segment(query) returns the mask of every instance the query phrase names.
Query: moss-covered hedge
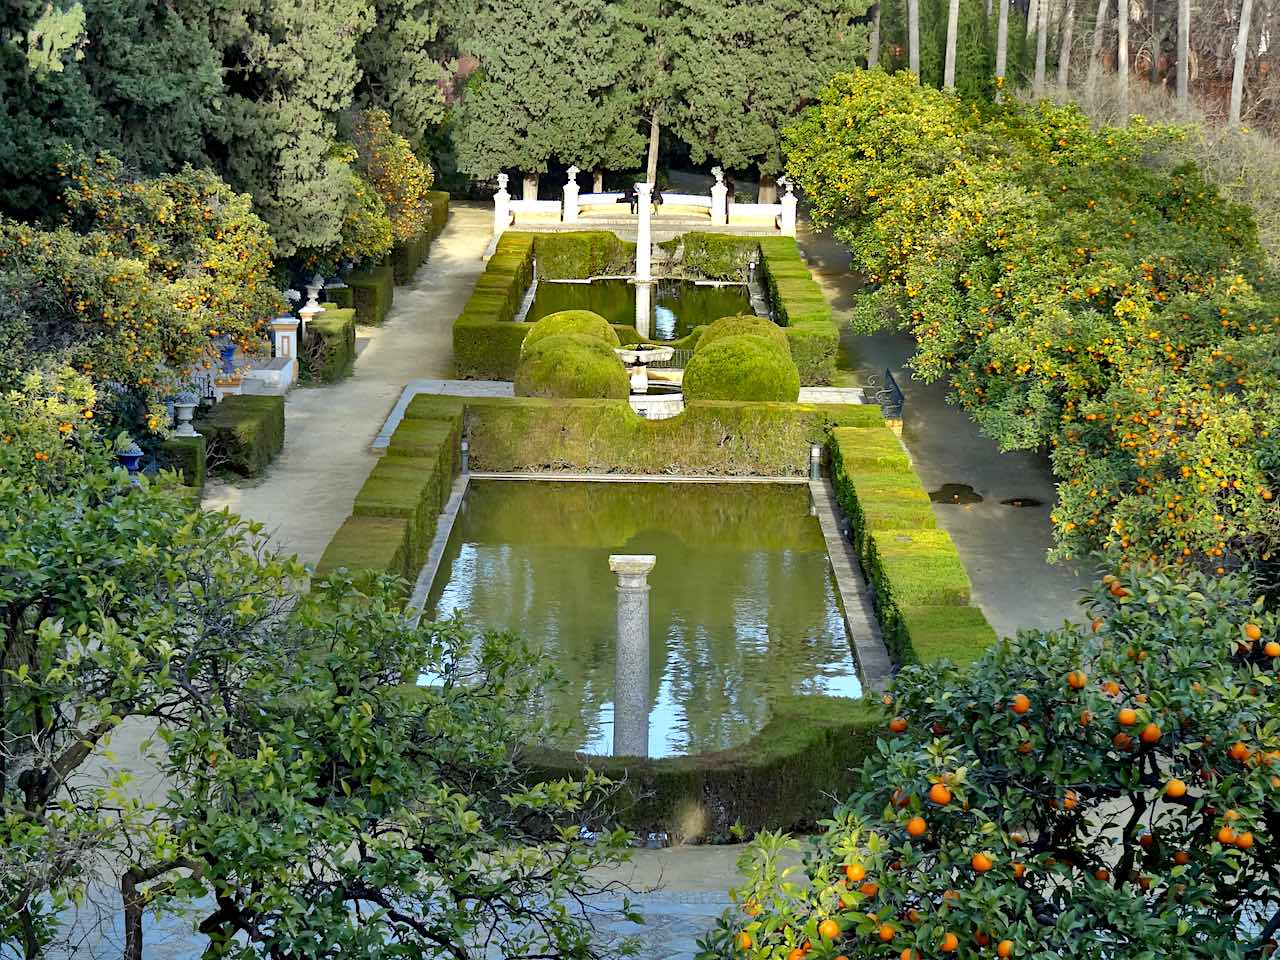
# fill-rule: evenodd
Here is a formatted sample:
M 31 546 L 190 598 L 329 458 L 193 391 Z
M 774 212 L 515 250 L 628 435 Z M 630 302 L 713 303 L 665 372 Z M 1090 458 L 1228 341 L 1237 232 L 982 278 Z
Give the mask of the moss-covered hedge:
M 202 435 L 193 437 L 172 436 L 160 444 L 156 454 L 157 466 L 161 469 L 175 470 L 181 474 L 183 484 L 193 490 L 197 499 L 203 490 L 207 474 L 206 457 L 206 438 Z
M 440 410 L 437 417 L 403 422 L 395 432 L 386 454 L 375 466 L 354 499 L 352 513 L 331 540 L 317 566 L 317 576 L 342 568 L 358 573 L 371 571 L 395 573 L 411 583 L 424 563 L 434 535 L 438 515 L 446 501 L 459 467 L 461 411 Z
M 402 285 L 411 282 L 419 269 L 428 259 L 432 243 L 441 232 L 446 224 L 449 211 L 449 195 L 441 191 L 429 191 L 428 196 L 431 202 L 431 214 L 425 229 L 417 236 L 398 242 L 393 249 L 390 258 L 393 269 L 395 284 Z
M 445 191 L 428 191 L 427 196 L 431 203 L 431 235 L 433 239 L 439 236 L 446 226 L 450 209 L 450 194 Z
M 521 397 L 625 399 L 629 396 L 629 379 L 626 369 L 608 341 L 602 337 L 584 333 L 566 333 L 542 338 L 533 347 L 524 349 L 514 378 L 514 393 Z
M 622 241 L 611 231 L 600 230 L 542 234 L 536 235 L 534 244 L 539 276 L 549 279 L 583 279 L 604 275 L 629 275 L 634 272 L 635 244 Z
M 834 377 L 839 339 L 839 332 L 824 294 L 804 263 L 795 240 L 787 236 L 760 239 L 762 278 L 778 322 L 784 326 L 803 385 L 829 384 Z
M 736 335 L 719 338 L 709 342 L 703 337 L 684 371 L 682 389 L 687 403 L 702 400 L 727 400 L 793 402 L 798 398 L 800 383 L 798 371 L 785 346 L 767 338 L 753 335 Z
M 355 310 L 350 308 L 343 309 L 332 303 L 325 303 L 325 310 L 307 325 L 301 351 L 302 373 L 307 380 L 324 383 L 331 383 L 341 379 L 350 372 L 355 360 L 356 347 Z
M 673 251 L 678 246 L 683 246 L 682 264 L 687 274 L 717 280 L 739 280 L 753 253 L 759 249 L 759 238 L 738 236 L 728 234 L 692 232 L 659 245 Z
M 546 338 L 568 334 L 580 334 L 598 338 L 611 347 L 618 347 L 622 342 L 616 329 L 603 316 L 588 310 L 571 309 L 549 314 L 531 325 L 521 346 L 521 354 L 527 354 L 531 348 Z
M 728 838 L 736 823 L 750 834 L 762 829 L 812 831 L 819 819 L 830 816 L 830 796 L 845 797 L 856 784 L 857 771 L 875 747 L 876 733 L 884 724 L 883 708 L 873 701 L 818 696 L 790 697 L 770 703 L 770 718 L 751 741 L 737 748 L 708 754 L 658 759 L 589 757 L 542 749 L 532 750 L 523 758 L 538 780 L 581 776 L 584 764 L 626 784 L 610 813 L 634 831 L 669 833 L 675 842 Z
M 331 295 L 335 304 L 341 308 L 354 309 L 357 324 L 368 326 L 380 325 L 389 311 L 393 301 L 396 280 L 392 263 L 388 260 L 352 272 L 346 279 L 347 287 L 327 288 L 326 293 Z
M 533 275 L 534 238 L 532 234 L 509 231 L 502 235 L 471 296 L 453 325 L 454 362 L 456 374 L 461 378 L 503 380 L 512 380 L 518 363 L 521 344 L 529 329 L 527 325 L 514 323 L 513 318 Z
M 538 398 L 463 398 L 420 395 L 409 403 L 404 419 L 432 419 L 465 410 L 465 427 L 473 469 L 487 471 L 569 471 L 602 473 L 718 475 L 723 476 L 800 476 L 807 475 L 811 443 L 824 443 L 831 428 L 838 426 L 865 426 L 883 422 L 879 408 L 873 405 L 839 405 L 723 402 L 709 401 L 690 403 L 679 416 L 651 422 L 637 415 L 625 400 L 546 400 Z
M 226 397 L 194 424 L 197 430 L 205 439 L 208 470 L 220 470 L 244 476 L 258 476 L 284 447 L 284 398 L 280 396 L 239 395 Z
M 873 588 L 877 614 L 890 653 L 898 663 L 929 662 L 945 658 L 961 664 L 971 663 L 996 636 L 980 611 L 970 605 L 970 581 L 950 535 L 937 527 L 931 504 L 897 436 L 884 425 L 833 429 L 828 445 L 837 500 L 851 523 L 855 548 Z
M 790 347 L 785 331 L 766 317 L 743 315 L 723 317 L 704 327 L 695 328 L 698 332 L 694 349 L 700 349 L 722 338 L 743 335 L 758 336 L 775 343 L 784 349 L 789 355 Z

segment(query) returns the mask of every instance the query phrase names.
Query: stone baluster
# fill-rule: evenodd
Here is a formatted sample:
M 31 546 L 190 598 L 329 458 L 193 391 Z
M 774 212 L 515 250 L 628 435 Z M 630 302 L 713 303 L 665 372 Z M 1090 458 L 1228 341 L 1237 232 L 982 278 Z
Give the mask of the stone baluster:
M 564 223 L 577 223 L 579 216 L 579 186 L 577 180 L 579 169 L 575 166 L 570 166 L 567 171 L 567 180 L 563 188 L 563 196 L 562 219 Z
M 500 236 L 509 227 L 511 218 L 510 204 L 511 196 L 507 189 L 510 177 L 504 173 L 500 173 L 497 177 L 499 187 L 494 196 L 494 236 Z
M 723 226 L 727 224 L 727 198 L 728 188 L 724 181 L 723 169 L 717 165 L 711 171 L 716 179 L 710 190 L 712 202 L 711 213 L 711 224 Z
M 793 184 L 785 177 L 779 179 L 779 183 L 785 185 L 786 191 L 780 202 L 781 207 L 780 224 L 780 232 L 785 236 L 796 237 L 798 199 L 794 193 Z

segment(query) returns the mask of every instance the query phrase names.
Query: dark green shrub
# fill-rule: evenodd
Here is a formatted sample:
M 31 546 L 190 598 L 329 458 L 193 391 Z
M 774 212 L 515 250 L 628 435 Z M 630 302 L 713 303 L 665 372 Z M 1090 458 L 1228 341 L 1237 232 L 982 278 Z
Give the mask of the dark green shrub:
M 802 260 L 795 239 L 787 237 L 771 237 L 760 240 L 762 279 L 777 320 L 785 329 L 803 385 L 829 384 L 834 376 L 839 333 L 825 296 Z
M 604 275 L 630 274 L 634 271 L 635 244 L 622 241 L 610 230 L 538 234 L 533 241 L 539 276 L 550 279 L 582 279 Z
M 710 344 L 701 343 L 684 371 L 683 392 L 687 401 L 721 400 L 793 402 L 797 399 L 800 386 L 798 371 L 785 349 L 763 337 L 738 335 L 722 338 Z
M 430 232 L 424 232 L 409 239 L 397 242 L 393 248 L 390 255 L 395 284 L 402 285 L 410 283 L 420 267 L 427 259 L 432 238 Z
M 512 380 L 518 363 L 521 343 L 529 329 L 528 325 L 511 322 L 522 298 L 532 279 L 533 263 L 533 235 L 508 230 L 500 239 L 473 293 L 453 327 L 454 364 L 457 376 L 466 379 Z
M 521 348 L 522 355 L 528 353 L 536 344 L 549 337 L 567 334 L 579 334 L 596 337 L 612 347 L 620 347 L 621 341 L 617 331 L 600 315 L 587 310 L 566 310 L 551 314 L 530 325 Z
M 361 325 L 376 326 L 382 323 L 391 307 L 394 295 L 395 280 L 392 265 L 386 261 L 351 273 L 346 279 L 351 297 L 350 306 L 355 310 L 356 322 Z
M 324 312 L 307 324 L 300 356 L 303 376 L 310 381 L 332 383 L 346 376 L 350 371 L 355 360 L 356 335 L 354 309 L 343 309 L 332 303 L 326 303 Z
M 597 336 L 579 333 L 547 336 L 522 354 L 515 376 L 515 392 L 517 396 L 561 398 L 625 399 L 629 396 L 629 377 L 623 364 L 607 341 Z
M 697 328 L 702 331 L 696 341 L 696 349 L 700 349 L 720 339 L 739 335 L 760 336 L 777 344 L 790 355 L 790 348 L 786 332 L 780 327 L 767 318 L 750 315 L 739 315 L 720 318 L 703 328 Z
M 196 429 L 206 439 L 206 462 L 209 470 L 221 470 L 245 476 L 258 476 L 282 449 L 284 440 L 284 397 L 241 395 L 227 397 L 213 407 L 207 415 L 195 423 Z
M 759 238 L 696 232 L 690 232 L 671 242 L 672 249 L 677 244 L 683 244 L 682 266 L 687 274 L 708 279 L 727 280 L 740 279 L 753 252 L 759 249 Z
M 162 442 L 156 454 L 157 466 L 162 469 L 175 470 L 181 474 L 183 484 L 193 489 L 198 497 L 204 486 L 206 478 L 206 440 L 205 436 L 187 437 L 174 436 Z
M 432 239 L 440 235 L 446 226 L 450 207 L 450 195 L 444 191 L 428 191 L 427 196 L 431 203 L 431 213 L 430 218 Z

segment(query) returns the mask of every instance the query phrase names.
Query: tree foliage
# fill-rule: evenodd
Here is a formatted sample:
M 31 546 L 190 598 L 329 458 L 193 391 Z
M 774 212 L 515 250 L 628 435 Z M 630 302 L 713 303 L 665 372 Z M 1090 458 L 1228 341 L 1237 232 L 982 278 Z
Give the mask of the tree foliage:
M 405 241 L 420 235 L 428 228 L 431 214 L 431 203 L 428 193 L 434 181 L 433 171 L 415 156 L 408 140 L 393 131 L 390 116 L 380 108 L 360 112 L 355 124 L 354 138 L 358 153 L 360 167 L 382 200 L 396 240 Z
M 1280 918 L 1278 836 L 1280 832 L 1280 699 L 1275 674 L 1280 626 L 1243 577 L 1186 576 L 1137 567 L 1119 577 L 1109 576 L 1087 596 L 1094 625 L 1020 634 L 993 647 L 971 671 L 936 665 L 907 668 L 896 681 L 889 725 L 863 770 L 864 786 L 835 812 L 797 867 L 790 842 L 776 835 L 760 835 L 740 860 L 746 880 L 705 950 L 704 957 L 792 958 L 974 957 L 1114 957 L 1239 958 L 1257 955 Z
M 444 10 L 435 0 L 374 0 L 373 25 L 358 43 L 356 54 L 361 70 L 356 96 L 361 107 L 382 109 L 390 116 L 393 129 L 420 148 L 430 131 L 444 122 L 447 109 L 445 96 L 457 65 L 443 32 Z
M 1161 148 L 1178 130 L 1143 126 L 1093 128 L 1075 108 L 1050 105 L 984 107 L 920 87 L 910 77 L 873 71 L 838 77 L 816 107 L 788 132 L 789 171 L 812 198 L 814 218 L 848 244 L 874 287 L 859 309 L 864 326 L 895 322 L 913 332 L 919 345 L 911 366 L 926 379 L 948 378 L 953 396 L 1004 449 L 1047 447 L 1061 485 L 1053 519 L 1061 556 L 1081 556 L 1096 548 L 1115 547 L 1132 559 L 1158 558 L 1215 569 L 1238 567 L 1270 555 L 1280 541 L 1276 498 L 1280 409 L 1272 383 L 1280 358 L 1273 287 L 1248 209 L 1224 200 L 1194 166 L 1161 163 Z

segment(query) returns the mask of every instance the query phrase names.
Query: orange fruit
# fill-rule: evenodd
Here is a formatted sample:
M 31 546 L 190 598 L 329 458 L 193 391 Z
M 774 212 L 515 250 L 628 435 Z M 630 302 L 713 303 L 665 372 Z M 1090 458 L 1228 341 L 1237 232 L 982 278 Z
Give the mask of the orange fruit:
M 1132 738 L 1128 735 L 1122 732 L 1116 734 L 1113 738 L 1113 744 L 1117 749 L 1127 750 L 1132 747 Z
M 1083 710 L 1080 715 L 1080 724 L 1083 726 L 1088 726 L 1091 722 L 1093 718 L 1093 714 L 1088 710 Z
M 1256 623 L 1246 623 L 1244 626 L 1244 635 L 1251 641 L 1257 641 L 1261 638 L 1262 634 L 1261 628 Z
M 904 948 L 899 956 L 899 960 L 921 960 L 918 952 L 910 948 Z
M 1070 688 L 1077 691 L 1084 689 L 1087 684 L 1087 675 L 1081 671 L 1076 670 L 1067 674 L 1067 682 Z
M 1274 641 L 1275 640 L 1266 642 L 1263 649 L 1265 654 L 1270 657 L 1275 658 L 1280 657 L 1280 642 Z
M 1113 680 L 1109 680 L 1102 683 L 1101 686 L 1104 692 L 1114 697 L 1119 695 L 1121 691 L 1119 685 Z
M 1162 734 L 1161 728 L 1156 723 L 1148 723 L 1142 730 L 1140 734 L 1140 738 L 1143 743 L 1150 745 L 1157 743 L 1160 739 Z
M 895 935 L 895 931 L 892 925 L 883 922 L 878 929 L 878 935 L 880 940 L 885 943 L 891 942 Z
M 1110 872 L 1105 868 L 1098 868 L 1094 873 L 1094 878 L 1100 882 L 1107 882 L 1110 878 Z
M 1137 712 L 1131 708 L 1122 708 L 1117 714 L 1117 723 L 1122 726 L 1131 726 L 1137 723 Z
M 975 941 L 979 947 L 986 947 L 990 942 L 989 937 L 986 933 L 980 930 L 977 930 L 974 937 Z
M 1230 747 L 1228 752 L 1230 757 L 1238 762 L 1244 763 L 1250 758 L 1250 749 L 1242 742 L 1237 742 Z
M 820 936 L 827 940 L 834 940 L 840 935 L 841 931 L 839 924 L 833 919 L 827 918 L 820 923 L 818 927 L 818 932 Z
M 1130 595 L 1127 589 L 1117 582 L 1113 582 L 1109 587 L 1109 591 L 1113 597 L 1119 598 L 1123 598 Z
M 879 889 L 878 885 L 873 881 L 868 880 L 861 884 L 858 890 L 865 896 L 869 898 L 874 897 L 878 894 Z
M 1092 620 L 1091 627 L 1094 633 L 1098 632 L 1104 624 L 1105 622 L 1104 618 L 1099 617 Z
M 923 817 L 915 816 L 910 819 L 906 826 L 906 830 L 909 836 L 916 838 L 923 836 L 927 831 L 927 824 Z
M 940 806 L 946 806 L 951 802 L 952 794 L 950 790 L 942 783 L 935 783 L 930 789 L 928 796 L 933 803 Z
M 1072 789 L 1068 789 L 1065 793 L 1063 802 L 1063 806 L 1068 810 L 1074 809 L 1078 802 L 1079 796 L 1077 792 Z
M 854 883 L 859 883 L 865 879 L 866 871 L 863 865 L 859 863 L 853 863 L 845 866 L 845 873 L 849 882 Z
M 991 870 L 994 864 L 991 858 L 985 853 L 980 852 L 974 854 L 971 858 L 971 865 L 974 870 L 979 873 L 985 873 Z
M 1033 744 L 1029 741 L 1022 741 L 1017 748 L 1019 753 L 1023 755 L 1031 753 L 1033 749 Z
M 1247 831 L 1243 831 L 1236 836 L 1235 845 L 1242 850 L 1246 850 L 1252 847 L 1254 842 L 1254 838 L 1251 832 Z
M 1013 712 L 1020 715 L 1027 713 L 1031 705 L 1029 698 L 1023 694 L 1017 694 L 1012 700 L 1010 705 Z
M 1001 958 L 1009 958 L 1013 956 L 1014 950 L 1014 944 L 1012 940 L 1006 939 L 999 942 L 997 946 L 997 956 Z
M 1234 845 L 1237 839 L 1237 834 L 1231 827 L 1224 825 L 1218 831 L 1216 837 L 1219 843 L 1226 845 Z
M 804 960 L 805 955 L 806 955 L 804 950 L 800 948 L 795 948 L 788 953 L 787 960 Z
M 906 912 L 906 919 L 913 924 L 918 924 L 921 916 L 918 910 L 913 907 Z
M 760 914 L 762 909 L 759 903 L 753 898 L 746 900 L 743 906 L 743 911 L 747 916 L 754 917 Z
M 752 947 L 754 942 L 750 933 L 743 931 L 737 935 L 736 940 L 737 946 L 739 950 L 746 951 Z
M 1013 872 L 1015 879 L 1022 879 L 1025 874 L 1025 864 L 1015 862 L 1012 866 Z
M 942 952 L 947 953 L 954 952 L 958 949 L 959 943 L 958 937 L 953 932 L 946 932 L 941 941 L 939 948 Z
M 1187 785 L 1183 780 L 1176 778 L 1172 778 L 1167 783 L 1165 789 L 1166 795 L 1174 799 L 1178 799 L 1184 797 L 1187 792 Z
M 900 734 L 906 731 L 908 727 L 908 723 L 906 719 L 900 716 L 892 719 L 889 724 L 889 730 L 895 734 Z
M 1188 852 L 1183 850 L 1179 850 L 1174 854 L 1173 859 L 1174 863 L 1179 866 L 1184 866 L 1190 862 L 1190 856 Z

